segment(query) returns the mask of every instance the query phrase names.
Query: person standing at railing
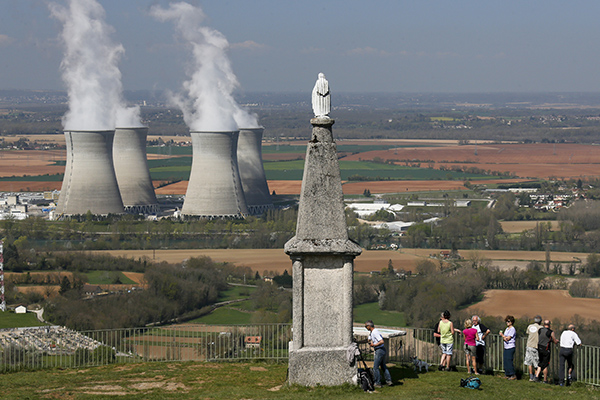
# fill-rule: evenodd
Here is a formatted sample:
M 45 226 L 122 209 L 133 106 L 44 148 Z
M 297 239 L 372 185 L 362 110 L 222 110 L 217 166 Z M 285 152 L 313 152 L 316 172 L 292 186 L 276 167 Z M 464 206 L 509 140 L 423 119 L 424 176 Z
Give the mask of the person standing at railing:
M 547 377 L 548 375 L 548 368 L 550 361 L 552 343 L 556 344 L 560 342 L 555 337 L 553 330 L 551 328 L 551 321 L 545 319 L 544 326 L 539 330 L 538 341 L 539 364 L 536 373 L 535 381 L 539 381 L 542 373 L 543 373 L 543 383 L 548 383 Z
M 371 346 L 374 350 L 374 363 L 373 367 L 374 379 L 374 386 L 378 388 L 382 387 L 381 383 L 380 368 L 383 370 L 383 375 L 387 385 L 392 387 L 393 383 L 389 370 L 386 365 L 386 353 L 387 353 L 383 337 L 380 332 L 376 329 L 372 320 L 367 320 L 364 327 L 369 331 L 369 335 L 368 340 Z
M 505 378 L 509 380 L 515 380 L 516 376 L 514 366 L 514 356 L 516 348 L 516 330 L 513 325 L 515 320 L 513 316 L 508 315 L 505 319 L 507 326 L 504 332 L 500 331 L 499 334 L 503 339 L 504 350 L 503 353 L 503 362 L 505 374 Z
M 440 336 L 440 347 L 442 351 L 442 354 L 440 362 L 440 370 L 445 369 L 446 371 L 450 371 L 450 363 L 453 352 L 453 333 L 461 333 L 460 329 L 455 329 L 452 322 L 449 319 L 451 315 L 449 311 L 445 310 L 442 314 L 442 318 L 439 323 L 437 332 Z
M 491 332 L 488 328 L 480 322 L 479 316 L 473 314 L 472 319 L 473 328 L 477 329 L 476 344 L 476 358 L 477 370 L 479 373 L 483 373 L 485 364 L 485 337 Z
M 475 373 L 475 375 L 479 375 L 476 365 L 476 342 L 477 330 L 473 328 L 471 319 L 466 319 L 464 323 L 465 330 L 463 330 L 464 342 L 465 346 L 466 364 L 469 373 Z
M 534 323 L 530 324 L 527 328 L 528 340 L 527 338 L 525 357 L 524 361 L 524 365 L 528 365 L 529 374 L 530 378 L 529 381 L 535 381 L 535 372 L 537 369 L 539 362 L 538 344 L 539 330 L 543 327 L 540 324 L 542 320 L 541 316 L 537 315 L 534 319 Z
M 572 378 L 572 374 L 574 367 L 573 359 L 575 346 L 578 346 L 582 344 L 581 340 L 575 330 L 575 326 L 571 323 L 566 330 L 563 331 L 560 337 L 559 366 L 559 385 L 564 387 L 565 381 L 565 360 L 568 365 L 568 370 L 567 385 L 570 385 Z

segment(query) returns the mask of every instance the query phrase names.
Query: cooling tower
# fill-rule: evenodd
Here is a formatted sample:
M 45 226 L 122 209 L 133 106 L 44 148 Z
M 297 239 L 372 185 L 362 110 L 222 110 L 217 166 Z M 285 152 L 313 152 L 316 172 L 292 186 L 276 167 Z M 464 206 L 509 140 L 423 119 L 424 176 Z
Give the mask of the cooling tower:
M 84 214 L 88 211 L 94 214 L 106 215 L 111 213 L 116 214 L 123 213 L 124 209 L 114 170 L 112 152 L 113 147 L 114 131 L 64 131 L 67 151 L 67 160 L 61 192 L 56 211 L 58 215 L 69 215 Z
M 261 147 L 264 128 L 255 128 L 251 129 L 240 129 L 237 154 L 237 160 L 243 189 L 249 213 L 254 215 L 258 215 L 262 214 L 273 207 L 262 161 L 262 151 Z
M 237 160 L 238 131 L 230 131 L 228 132 L 191 132 L 193 151 L 193 159 L 189 182 L 184 203 L 182 209 L 182 214 L 186 215 L 199 216 L 205 218 L 243 218 L 247 215 L 248 211 L 240 178 Z
M 158 204 L 147 165 L 146 152 L 146 140 L 148 128 L 143 127 L 139 128 L 116 128 L 115 133 L 113 151 L 114 167 L 119 189 L 123 203 L 126 212 L 149 214 L 156 214 L 159 210 Z

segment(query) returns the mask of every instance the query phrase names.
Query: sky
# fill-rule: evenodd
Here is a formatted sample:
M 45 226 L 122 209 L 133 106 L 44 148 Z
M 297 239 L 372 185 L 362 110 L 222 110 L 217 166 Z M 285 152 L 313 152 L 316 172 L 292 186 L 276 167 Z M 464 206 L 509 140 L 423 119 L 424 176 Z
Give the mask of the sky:
M 201 1 L 188 1 L 202 8 L 207 17 L 206 25 L 221 32 L 230 43 L 228 54 L 242 92 L 310 92 L 319 72 L 325 73 L 333 92 L 469 93 L 508 92 L 600 92 L 600 0 L 372 0 L 368 1 L 346 0 L 219 0 Z M 119 64 L 124 90 L 180 90 L 191 59 L 190 49 L 176 34 L 173 25 L 153 18 L 149 11 L 152 5 L 169 6 L 167 0 L 99 0 L 106 12 L 106 22 L 114 28 L 113 40 L 123 44 L 125 52 Z M 63 49 L 59 36 L 61 29 L 60 22 L 50 17 L 47 0 L 0 0 L 0 89 L 65 90 L 60 71 Z

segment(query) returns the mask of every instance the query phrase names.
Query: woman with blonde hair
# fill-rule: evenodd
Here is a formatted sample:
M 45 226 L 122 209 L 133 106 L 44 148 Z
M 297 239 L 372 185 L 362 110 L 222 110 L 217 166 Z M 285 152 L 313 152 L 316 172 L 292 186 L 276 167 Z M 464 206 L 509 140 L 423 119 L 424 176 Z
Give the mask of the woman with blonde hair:
M 476 341 L 477 331 L 474 327 L 470 318 L 464 321 L 464 325 L 465 329 L 463 330 L 464 340 L 464 345 L 466 360 L 466 365 L 469 373 L 475 373 L 475 375 L 479 375 L 476 364 Z

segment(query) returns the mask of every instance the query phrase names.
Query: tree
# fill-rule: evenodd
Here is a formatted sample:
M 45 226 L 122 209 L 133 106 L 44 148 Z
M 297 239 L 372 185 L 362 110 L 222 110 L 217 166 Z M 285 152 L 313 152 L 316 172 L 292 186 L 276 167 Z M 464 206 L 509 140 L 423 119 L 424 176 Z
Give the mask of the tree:
M 70 281 L 67 276 L 64 276 L 61 281 L 59 292 L 59 294 L 63 295 L 71 289 L 71 285 Z

